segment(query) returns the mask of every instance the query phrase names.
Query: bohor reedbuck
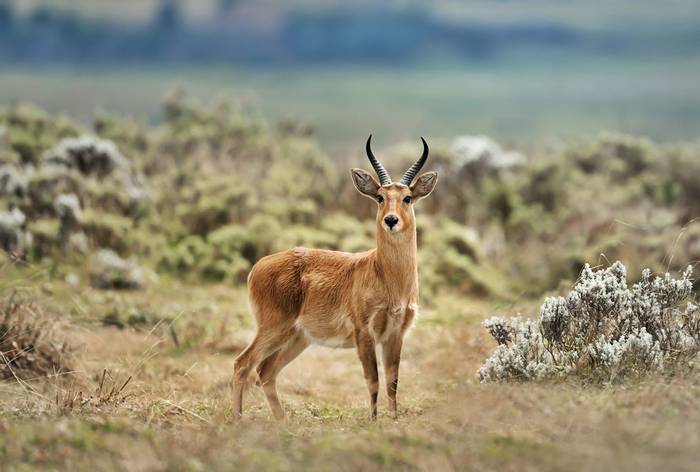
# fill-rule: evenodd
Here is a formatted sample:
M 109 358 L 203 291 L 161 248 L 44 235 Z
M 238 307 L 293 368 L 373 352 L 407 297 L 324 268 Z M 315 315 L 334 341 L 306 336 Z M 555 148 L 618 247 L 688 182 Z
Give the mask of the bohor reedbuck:
M 393 418 L 397 417 L 397 395 L 399 366 L 404 336 L 418 314 L 417 238 L 414 204 L 431 193 L 437 183 L 437 172 L 429 172 L 416 177 L 428 158 L 429 147 L 422 137 L 423 153 L 398 182 L 393 182 L 385 168 L 371 152 L 371 134 L 366 143 L 367 156 L 378 177 L 379 183 L 366 171 L 356 168 L 351 171 L 353 183 L 359 192 L 377 203 L 376 226 L 376 248 L 363 253 L 353 253 L 298 247 L 264 257 L 254 265 L 248 277 L 250 310 L 257 324 L 257 331 L 253 340 L 235 360 L 233 383 L 234 414 L 241 417 L 244 390 L 249 373 L 255 368 L 273 414 L 277 420 L 284 420 L 285 414 L 277 396 L 276 379 L 281 370 L 312 343 L 331 347 L 356 348 L 362 365 L 370 397 L 371 419 L 377 419 L 378 376 L 376 346 L 381 344 L 389 405 Z

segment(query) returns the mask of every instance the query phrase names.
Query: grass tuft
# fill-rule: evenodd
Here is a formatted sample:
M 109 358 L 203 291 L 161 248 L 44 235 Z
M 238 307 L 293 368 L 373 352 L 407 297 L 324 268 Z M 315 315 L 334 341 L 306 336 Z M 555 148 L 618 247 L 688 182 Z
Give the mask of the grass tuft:
M 4 379 L 29 380 L 39 377 L 44 377 L 71 370 L 71 348 L 61 334 L 60 323 L 54 318 L 46 314 L 42 308 L 34 302 L 17 299 L 15 294 L 0 303 L 0 378 Z

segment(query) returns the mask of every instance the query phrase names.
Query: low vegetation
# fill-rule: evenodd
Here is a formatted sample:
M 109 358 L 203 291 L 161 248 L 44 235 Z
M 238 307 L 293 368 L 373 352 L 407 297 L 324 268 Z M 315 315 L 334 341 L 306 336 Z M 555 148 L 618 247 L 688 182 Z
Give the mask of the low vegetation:
M 619 261 L 606 269 L 594 271 L 588 264 L 568 297 L 548 297 L 540 309 L 539 320 L 523 320 L 516 318 L 491 317 L 483 323 L 500 346 L 476 373 L 480 381 L 535 380 L 568 376 L 589 377 L 606 381 L 620 381 L 631 376 L 638 377 L 662 372 L 673 373 L 680 369 L 694 368 L 700 348 L 700 312 L 696 303 L 688 302 L 684 308 L 680 306 L 692 293 L 691 267 L 687 268 L 680 279 L 674 279 L 667 273 L 663 277 L 653 276 L 650 270 L 643 271 L 641 281 L 628 288 L 626 269 Z

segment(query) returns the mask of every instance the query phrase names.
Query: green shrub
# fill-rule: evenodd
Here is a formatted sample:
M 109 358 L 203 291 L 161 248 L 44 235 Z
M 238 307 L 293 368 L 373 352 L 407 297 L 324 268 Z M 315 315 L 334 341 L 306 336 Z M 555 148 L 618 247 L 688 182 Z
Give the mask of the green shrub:
M 229 223 L 240 222 L 248 218 L 250 213 L 249 201 L 250 197 L 250 186 L 235 177 L 229 176 L 213 176 L 202 179 L 183 191 L 175 210 L 175 217 L 181 221 L 189 233 L 196 234 L 203 236 L 216 229 Z
M 45 151 L 62 138 L 76 136 L 79 132 L 79 128 L 67 119 L 62 117 L 53 117 L 42 111 L 30 105 L 18 105 L 5 110 L 0 110 L 0 124 L 6 128 L 6 138 L 8 146 L 18 155 L 23 165 L 31 164 L 38 165 Z
M 166 248 L 159 262 L 159 267 L 164 270 L 177 273 L 192 273 L 199 265 L 200 261 L 207 259 L 211 259 L 210 254 L 210 248 L 205 242 L 201 236 L 186 236 L 183 240 L 172 246 Z
M 337 177 L 331 161 L 321 151 L 316 142 L 305 138 L 291 137 L 281 141 L 275 148 L 273 160 L 262 183 L 263 191 L 268 198 L 278 198 L 297 204 L 308 205 L 307 200 L 320 207 L 330 203 L 334 200 Z
M 148 152 L 150 139 L 144 126 L 131 120 L 113 115 L 103 112 L 98 112 L 93 121 L 93 128 L 96 134 L 101 138 L 109 140 L 113 142 L 128 155 L 132 156 L 143 155 Z
M 250 262 L 237 253 L 232 253 L 224 257 L 216 257 L 210 260 L 206 260 L 202 262 L 202 266 L 200 270 L 202 276 L 207 279 L 218 281 L 226 281 L 237 284 L 244 283 L 252 266 Z
M 220 257 L 228 257 L 229 255 L 238 254 L 250 262 L 254 262 L 260 257 L 262 257 L 261 251 L 258 250 L 255 239 L 255 234 L 251 232 L 243 226 L 235 225 L 227 225 L 216 230 L 208 235 L 207 240 L 215 254 Z
M 126 217 L 89 208 L 84 211 L 80 227 L 88 237 L 93 248 L 98 248 L 102 247 L 112 249 L 118 252 L 127 254 L 131 252 L 132 237 L 134 224 L 132 220 Z
M 58 219 L 54 218 L 42 218 L 32 220 L 28 223 L 27 228 L 28 232 L 32 235 L 32 242 L 30 252 L 30 259 L 39 261 L 48 256 L 52 255 L 58 248 L 60 223 Z
M 206 241 L 198 236 L 189 236 L 166 250 L 158 265 L 161 269 L 181 274 L 195 275 L 206 279 L 220 281 L 226 280 L 236 283 L 244 282 L 252 264 L 257 258 L 258 251 L 255 240 L 246 228 L 236 225 L 227 225 L 211 233 Z

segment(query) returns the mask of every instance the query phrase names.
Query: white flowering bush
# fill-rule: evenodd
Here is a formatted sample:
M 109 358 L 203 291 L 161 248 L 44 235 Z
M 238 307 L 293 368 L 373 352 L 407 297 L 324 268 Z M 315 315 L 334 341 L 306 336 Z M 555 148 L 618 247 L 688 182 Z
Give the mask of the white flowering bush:
M 539 320 L 522 320 L 518 318 L 493 317 L 482 323 L 498 343 L 497 349 L 478 371 L 477 376 L 481 382 L 516 380 L 534 380 L 572 375 L 591 376 L 608 382 L 653 372 L 659 372 L 695 358 L 700 350 L 700 307 L 688 300 L 692 292 L 692 269 L 690 265 L 678 280 L 667 274 L 657 277 L 648 269 L 644 270 L 640 281 L 628 288 L 625 266 L 618 261 L 606 269 L 596 270 L 586 265 L 573 289 L 567 297 L 549 297 L 541 305 Z

